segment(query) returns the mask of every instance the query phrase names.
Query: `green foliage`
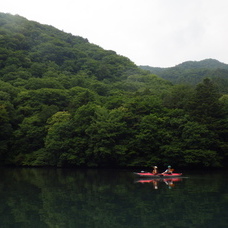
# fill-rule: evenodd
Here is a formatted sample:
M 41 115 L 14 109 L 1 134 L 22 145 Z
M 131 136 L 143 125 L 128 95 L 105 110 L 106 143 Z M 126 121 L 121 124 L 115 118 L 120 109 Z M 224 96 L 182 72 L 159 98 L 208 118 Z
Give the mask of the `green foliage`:
M 12 125 L 10 122 L 10 115 L 7 109 L 6 105 L 4 105 L 0 104 L 0 139 L 1 137 L 0 144 L 0 164 L 4 163 L 5 160 L 7 156 L 7 153 L 9 149 L 9 143 L 11 142 L 11 138 L 13 133 Z
M 174 85 L 169 91 L 168 89 L 168 93 L 164 94 L 163 101 L 164 105 L 168 108 L 181 109 L 186 109 L 192 96 L 193 96 L 194 91 L 192 87 L 188 85 Z
M 220 158 L 218 155 L 215 151 L 198 149 L 194 149 L 196 150 L 188 150 L 184 151 L 184 159 L 185 163 L 194 166 L 198 166 L 199 168 L 202 164 L 205 167 L 221 167 Z
M 211 124 L 222 116 L 222 107 L 220 102 L 219 101 L 220 95 L 217 89 L 211 81 L 210 79 L 204 79 L 203 83 L 198 84 L 196 88 L 196 92 L 191 102 L 190 107 L 192 116 L 199 122 L 201 122 Z
M 103 107 L 98 106 L 96 109 L 94 118 L 88 129 L 86 129 L 86 133 L 89 137 L 89 141 L 90 145 L 87 151 L 87 155 L 89 155 L 91 160 L 96 164 L 101 165 L 112 165 L 121 164 L 125 159 L 122 158 L 125 154 L 126 147 L 124 139 L 127 133 L 126 125 L 126 121 L 123 121 L 125 109 L 120 107 L 121 108 L 109 110 Z
M 131 161 L 133 165 L 142 166 L 151 166 L 155 164 L 159 164 L 161 162 L 160 157 L 160 147 L 162 143 L 164 135 L 166 134 L 164 128 L 163 130 L 164 122 L 165 121 L 163 117 L 158 116 L 158 114 L 150 114 L 145 116 L 144 116 L 139 124 L 139 125 L 136 132 L 134 142 L 133 142 L 135 152 L 131 159 Z
M 47 159 L 50 165 L 54 165 L 61 166 L 63 163 L 62 154 L 66 153 L 68 149 L 68 140 L 66 140 L 68 137 L 70 132 L 69 127 L 70 129 L 69 119 L 70 121 L 70 114 L 67 112 L 58 112 L 48 119 L 47 124 L 48 122 L 47 131 L 47 135 L 45 141 L 45 147 L 47 151 L 48 157 L 47 155 Z
M 147 66 L 140 66 L 140 68 L 144 69 L 154 74 L 158 75 L 162 78 L 168 80 L 173 83 L 176 84 L 183 84 L 196 85 L 203 81 L 205 78 L 209 78 L 217 85 L 219 92 L 224 94 L 228 93 L 228 65 L 213 59 L 208 59 L 197 62 L 195 61 L 191 61 L 185 62 L 174 67 L 166 68 L 158 68 Z
M 87 89 L 80 87 L 74 87 L 69 90 L 70 98 L 70 102 L 69 104 L 70 110 L 75 110 L 81 106 L 88 104 L 89 102 L 93 102 L 96 103 L 98 99 L 98 97 L 96 93 L 88 89 Z
M 18 107 L 18 110 L 25 116 L 34 114 L 32 113 L 38 111 L 41 109 L 42 105 L 49 105 L 47 106 L 54 105 L 58 107 L 58 108 L 63 110 L 67 107 L 68 103 L 68 94 L 66 90 L 55 89 L 41 88 L 43 89 L 31 90 L 22 90 L 15 99 L 15 103 Z
M 219 98 L 219 101 L 221 102 L 223 109 L 224 107 L 224 112 L 225 112 L 227 116 L 228 112 L 228 94 L 224 95 Z
M 211 60 L 198 64 L 191 62 L 169 69 L 156 69 L 157 76 L 139 68 L 127 58 L 89 43 L 87 39 L 62 32 L 53 27 L 26 20 L 25 18 L 0 13 L 0 138 L 0 164 L 31 166 L 146 166 L 171 164 L 184 167 L 191 166 L 203 166 L 208 167 L 225 165 L 228 161 L 227 144 L 228 139 L 227 102 L 227 67 Z M 161 77 L 168 79 L 175 83 L 186 83 L 174 85 Z M 186 85 L 187 81 L 195 86 Z M 205 76 L 209 78 L 202 81 Z M 215 69 L 215 65 L 221 68 Z

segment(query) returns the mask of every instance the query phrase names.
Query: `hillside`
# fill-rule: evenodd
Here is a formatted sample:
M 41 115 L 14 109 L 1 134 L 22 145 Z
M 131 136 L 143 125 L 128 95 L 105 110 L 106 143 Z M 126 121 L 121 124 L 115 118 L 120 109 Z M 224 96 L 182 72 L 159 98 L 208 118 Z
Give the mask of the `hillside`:
M 20 16 L 0 13 L 0 144 L 0 165 L 27 166 L 84 167 L 133 167 L 145 166 L 150 167 L 155 164 L 162 166 L 169 164 L 184 167 L 221 167 L 225 165 L 228 157 L 226 153 L 228 128 L 226 118 L 228 101 L 225 95 L 221 96 L 214 83 L 210 80 L 205 80 L 196 86 L 175 85 L 164 79 L 139 68 L 128 58 L 118 55 L 113 50 L 106 50 L 94 44 L 89 43 L 88 39 L 63 32 L 51 26 L 44 25 L 26 19 Z
M 222 63 L 217 60 L 213 59 L 204 59 L 206 60 L 196 61 L 189 61 L 181 63 L 176 66 L 178 68 L 187 69 L 191 70 L 189 69 L 224 69 L 228 70 L 228 64 Z
M 159 76 L 164 79 L 168 80 L 173 83 L 176 84 L 188 84 L 195 85 L 201 82 L 205 78 L 209 78 L 218 86 L 221 93 L 228 93 L 228 64 L 222 63 L 217 60 L 211 59 L 204 59 L 206 60 L 198 61 L 189 61 L 179 64 L 174 67 L 166 68 L 159 68 L 147 66 L 140 66 L 140 68 L 148 71 Z
M 43 25 L 36 22 L 31 22 L 20 16 L 13 16 L 6 14 L 0 14 L 1 30 L 0 28 L 1 40 L 1 70 L 0 74 L 2 75 L 11 72 L 6 68 L 9 64 L 14 66 L 14 68 L 20 68 L 20 70 L 29 69 L 32 75 L 30 76 L 41 77 L 45 70 L 49 67 L 55 70 L 65 70 L 71 74 L 75 74 L 82 70 L 87 72 L 89 74 L 96 76 L 96 80 L 103 80 L 105 79 L 111 81 L 119 80 L 133 73 L 140 73 L 139 69 L 128 59 L 122 56 L 118 56 L 114 51 L 106 51 L 96 45 L 90 44 L 87 39 L 69 34 L 58 30 L 51 26 Z M 42 68 L 40 75 L 33 75 L 33 68 Z

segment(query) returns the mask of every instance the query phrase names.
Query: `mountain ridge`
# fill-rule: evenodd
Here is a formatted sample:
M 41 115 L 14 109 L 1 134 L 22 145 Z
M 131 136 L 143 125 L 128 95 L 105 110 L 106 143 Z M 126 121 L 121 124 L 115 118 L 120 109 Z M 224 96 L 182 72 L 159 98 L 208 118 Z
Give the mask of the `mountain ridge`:
M 196 68 L 204 68 L 217 69 L 215 68 L 224 69 L 228 69 L 228 64 L 223 63 L 215 59 L 209 58 L 208 59 L 204 59 L 199 61 L 186 61 L 175 66 L 177 67 L 181 67 L 189 69 Z
M 159 71 L 160 70 L 165 70 L 175 68 L 193 69 L 196 68 L 203 68 L 218 69 L 216 68 L 223 69 L 228 69 L 228 64 L 222 62 L 216 59 L 211 58 L 207 58 L 202 60 L 197 61 L 189 60 L 190 61 L 185 61 L 174 66 L 170 67 L 156 67 L 148 65 L 139 65 L 140 68 L 145 69 L 151 69 Z
M 219 90 L 223 93 L 228 93 L 228 64 L 223 63 L 215 59 L 208 58 L 210 59 L 206 59 L 199 61 L 187 61 L 179 64 L 173 67 L 164 68 L 145 66 L 139 66 L 141 69 L 146 70 L 153 74 L 157 75 L 162 78 L 171 82 L 174 84 L 187 84 L 196 85 L 201 82 L 205 78 L 209 78 L 213 80 L 221 89 Z

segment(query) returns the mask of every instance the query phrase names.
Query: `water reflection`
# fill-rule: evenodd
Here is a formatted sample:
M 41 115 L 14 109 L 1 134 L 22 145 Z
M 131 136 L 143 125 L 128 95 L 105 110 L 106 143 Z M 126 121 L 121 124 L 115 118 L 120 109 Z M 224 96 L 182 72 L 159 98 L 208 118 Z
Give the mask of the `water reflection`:
M 97 170 L 53 169 L 1 169 L 0 196 L 0 227 L 38 227 L 91 228 L 89 227 L 98 228 L 102 227 L 109 228 L 145 228 L 153 226 L 157 228 L 176 227 L 192 227 L 197 228 L 224 227 L 228 227 L 228 218 L 226 214 L 228 210 L 228 196 L 227 175 L 223 172 L 219 174 L 213 173 L 214 174 L 191 175 L 189 179 L 179 178 L 172 180 L 157 180 L 157 191 L 151 191 L 154 186 L 154 181 L 143 184 L 134 182 L 135 178 L 132 172 L 120 170 Z M 173 184 L 172 191 L 168 187 Z
M 175 182 L 179 182 L 183 180 L 183 177 L 180 177 L 176 178 L 164 178 L 148 179 L 141 179 L 134 181 L 137 183 L 141 183 L 143 184 L 148 183 L 153 184 L 154 189 L 157 190 L 162 183 L 164 183 L 169 187 L 167 188 L 171 189 L 175 187 Z

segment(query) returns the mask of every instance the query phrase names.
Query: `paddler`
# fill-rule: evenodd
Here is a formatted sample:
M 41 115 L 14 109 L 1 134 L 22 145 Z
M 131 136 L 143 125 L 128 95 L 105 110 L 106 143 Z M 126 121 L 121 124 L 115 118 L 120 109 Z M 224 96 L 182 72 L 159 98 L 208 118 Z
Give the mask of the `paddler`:
M 172 174 L 173 170 L 173 168 L 172 170 L 170 165 L 169 165 L 167 170 L 162 173 L 163 174 Z
M 154 175 L 158 174 L 158 170 L 157 166 L 154 166 L 153 169 L 152 174 L 156 174 Z

